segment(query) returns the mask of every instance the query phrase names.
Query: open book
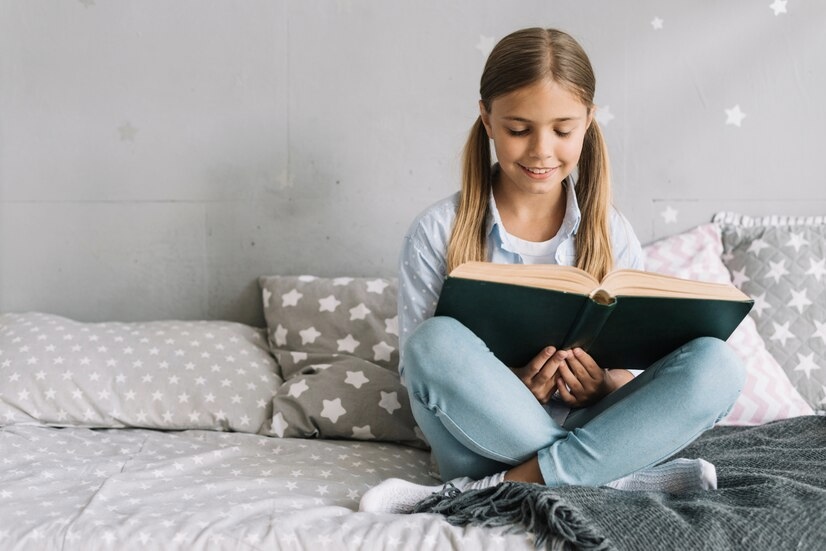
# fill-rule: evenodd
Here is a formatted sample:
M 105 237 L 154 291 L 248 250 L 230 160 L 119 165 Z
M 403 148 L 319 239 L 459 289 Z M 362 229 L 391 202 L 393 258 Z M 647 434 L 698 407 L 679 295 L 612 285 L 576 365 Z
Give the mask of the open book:
M 483 340 L 497 357 L 510 367 L 522 367 L 547 345 L 562 348 L 583 347 L 602 368 L 644 369 L 665 355 L 697 337 L 710 336 L 726 340 L 752 308 L 753 300 L 732 285 L 688 280 L 639 270 L 617 270 L 609 273 L 601 282 L 576 267 L 552 265 L 518 265 L 469 262 L 454 269 L 444 283 L 435 314 L 456 318 Z

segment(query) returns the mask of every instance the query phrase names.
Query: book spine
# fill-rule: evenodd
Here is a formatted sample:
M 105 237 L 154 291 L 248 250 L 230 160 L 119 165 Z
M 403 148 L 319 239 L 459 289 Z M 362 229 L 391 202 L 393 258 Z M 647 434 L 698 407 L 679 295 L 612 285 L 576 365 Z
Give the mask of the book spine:
M 602 304 L 592 300 L 586 300 L 583 305 L 575 321 L 564 340 L 563 349 L 581 348 L 587 351 L 592 343 L 596 340 L 602 328 L 610 316 L 616 304 L 616 300 L 608 304 Z

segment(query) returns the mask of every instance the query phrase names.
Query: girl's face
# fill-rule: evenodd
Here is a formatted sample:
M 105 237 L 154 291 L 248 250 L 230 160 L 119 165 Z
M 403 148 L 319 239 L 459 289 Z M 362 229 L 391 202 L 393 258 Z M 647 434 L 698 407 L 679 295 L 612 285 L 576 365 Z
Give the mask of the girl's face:
M 495 98 L 488 113 L 480 100 L 481 117 L 489 136 L 494 142 L 494 146 L 501 170 L 499 185 L 527 193 L 538 194 L 559 190 L 561 182 L 570 174 L 577 165 L 581 154 L 585 133 L 593 118 L 592 112 L 573 94 L 554 81 L 547 79 Z

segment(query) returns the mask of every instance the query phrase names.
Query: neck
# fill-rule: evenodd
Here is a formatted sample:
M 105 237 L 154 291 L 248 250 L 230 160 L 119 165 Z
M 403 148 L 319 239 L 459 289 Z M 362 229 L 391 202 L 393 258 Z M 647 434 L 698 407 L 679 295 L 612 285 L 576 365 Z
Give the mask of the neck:
M 557 234 L 562 224 L 566 211 L 567 197 L 564 185 L 560 185 L 554 190 L 548 193 L 536 194 L 525 193 L 502 186 L 496 182 L 493 187 L 493 192 L 497 208 L 503 224 L 508 233 L 515 236 L 528 241 L 540 242 L 550 239 Z

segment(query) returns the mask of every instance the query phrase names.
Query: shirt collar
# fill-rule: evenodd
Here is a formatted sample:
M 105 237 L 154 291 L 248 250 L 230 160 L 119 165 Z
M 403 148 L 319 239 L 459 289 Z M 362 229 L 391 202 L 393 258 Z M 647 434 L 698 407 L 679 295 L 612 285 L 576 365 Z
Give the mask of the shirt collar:
M 562 183 L 566 191 L 566 209 L 563 221 L 558 234 L 566 239 L 576 234 L 581 220 L 581 212 L 577 200 L 575 190 L 575 184 L 570 174 Z M 496 236 L 504 249 L 514 253 L 513 247 L 510 245 L 509 236 L 502 223 L 500 214 L 497 208 L 491 185 L 489 200 L 489 210 L 486 222 L 486 234 L 489 240 L 491 237 Z

